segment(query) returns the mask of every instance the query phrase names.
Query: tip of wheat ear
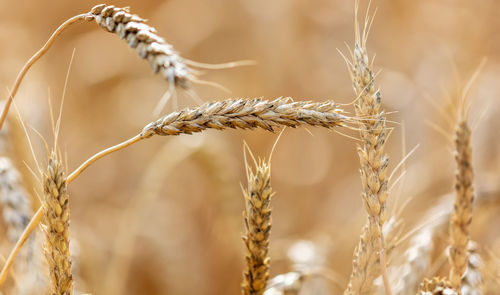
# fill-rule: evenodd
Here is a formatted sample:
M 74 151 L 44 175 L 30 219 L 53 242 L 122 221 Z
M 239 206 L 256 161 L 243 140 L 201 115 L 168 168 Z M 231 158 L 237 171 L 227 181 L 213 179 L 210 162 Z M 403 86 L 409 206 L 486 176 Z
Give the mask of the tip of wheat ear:
M 354 120 L 344 114 L 333 101 L 317 102 L 306 101 L 294 102 L 289 98 L 279 98 L 271 101 L 256 98 L 254 99 L 231 99 L 206 103 L 196 108 L 188 108 L 165 116 L 147 125 L 141 133 L 141 137 L 146 138 L 156 135 L 168 136 L 169 135 L 190 134 L 208 129 L 222 130 L 227 128 L 240 129 L 254 129 L 259 128 L 270 131 L 280 127 L 297 127 L 301 125 L 319 126 L 329 128 L 345 126 Z
M 135 49 L 140 57 L 147 60 L 155 73 L 162 73 L 165 78 L 171 83 L 177 86 L 188 87 L 188 81 L 195 77 L 195 71 L 187 66 L 184 61 L 171 45 L 166 42 L 163 38 L 157 35 L 157 31 L 152 27 L 146 24 L 146 20 L 136 15 L 130 13 L 128 8 L 119 8 L 112 5 L 100 4 L 92 8 L 89 13 L 89 20 L 94 19 L 103 28 L 108 31 L 116 34 L 126 41 L 130 47 Z

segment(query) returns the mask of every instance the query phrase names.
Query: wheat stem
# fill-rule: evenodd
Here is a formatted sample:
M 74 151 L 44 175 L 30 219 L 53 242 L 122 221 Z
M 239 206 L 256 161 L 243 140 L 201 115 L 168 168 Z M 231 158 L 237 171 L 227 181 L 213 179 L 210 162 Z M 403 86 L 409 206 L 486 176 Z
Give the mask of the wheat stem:
M 84 20 L 88 20 L 90 14 L 86 13 L 77 15 L 67 20 L 56 29 L 51 36 L 47 41 L 43 47 L 38 51 L 28 60 L 19 73 L 10 92 L 2 111 L 0 118 L 0 130 L 1 130 L 5 121 L 8 112 L 12 102 L 15 96 L 24 77 L 33 64 L 37 62 L 50 48 L 61 33 L 71 25 L 77 22 Z
M 79 176 L 82 172 L 92 164 L 103 157 L 127 147 L 145 138 L 139 135 L 137 135 L 123 142 L 113 146 L 105 149 L 97 153 L 84 162 L 67 177 L 67 182 L 69 183 Z

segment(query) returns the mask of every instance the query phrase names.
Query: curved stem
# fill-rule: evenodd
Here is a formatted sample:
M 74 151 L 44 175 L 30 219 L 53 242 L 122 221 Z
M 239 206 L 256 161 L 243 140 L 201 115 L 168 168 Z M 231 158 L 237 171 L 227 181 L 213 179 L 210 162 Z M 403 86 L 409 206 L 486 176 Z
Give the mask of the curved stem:
M 143 139 L 145 139 L 139 134 L 121 143 L 114 146 L 110 147 L 95 154 L 87 160 L 76 169 L 70 174 L 68 176 L 66 180 L 68 184 L 74 180 L 77 177 L 87 168 L 92 164 L 101 158 L 114 152 L 120 150 L 133 144 Z
M 43 47 L 38 51 L 28 60 L 19 73 L 10 92 L 5 105 L 0 116 L 0 131 L 2 128 L 11 104 L 14 97 L 15 96 L 24 77 L 33 64 L 41 58 L 50 48 L 55 41 L 58 36 L 68 27 L 72 24 L 85 19 L 90 15 L 87 13 L 77 15 L 67 20 L 57 28 L 47 41 Z M 1 281 L 0 284 L 1 287 Z

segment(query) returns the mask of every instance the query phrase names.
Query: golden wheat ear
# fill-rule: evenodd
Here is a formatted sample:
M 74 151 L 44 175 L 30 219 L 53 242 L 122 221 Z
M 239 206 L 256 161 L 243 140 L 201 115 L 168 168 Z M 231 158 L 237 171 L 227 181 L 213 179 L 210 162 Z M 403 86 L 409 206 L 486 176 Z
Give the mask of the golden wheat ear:
M 366 48 L 366 42 L 370 27 L 373 21 L 373 17 L 369 17 L 369 9 L 368 7 L 362 32 L 357 20 L 359 1 L 355 1 L 355 43 L 351 55 L 351 60 L 347 62 L 356 96 L 355 106 L 356 116 L 360 118 L 367 118 L 371 120 L 362 120 L 359 124 L 361 143 L 358 148 L 362 186 L 362 197 L 368 216 L 368 220 L 362 231 L 359 243 L 355 250 L 353 262 L 353 268 L 348 286 L 344 294 L 348 295 L 363 294 L 368 294 L 372 292 L 374 279 L 381 273 L 384 280 L 384 284 L 387 294 L 391 294 L 389 287 L 385 263 L 384 242 L 382 229 L 387 217 L 386 208 L 386 200 L 388 196 L 387 180 L 387 168 L 389 160 L 384 151 L 385 142 L 388 136 L 388 131 L 386 127 L 386 115 L 382 109 L 381 94 L 375 83 L 375 77 Z
M 46 236 L 45 253 L 49 267 L 51 283 L 51 290 L 52 294 L 61 295 L 69 295 L 73 294 L 73 277 L 71 271 L 72 262 L 70 257 L 69 238 L 70 208 L 69 210 L 69 197 L 64 167 L 59 157 L 56 152 L 52 152 L 49 158 L 47 169 L 43 175 L 43 224 L 42 228 Z
M 471 133 L 466 120 L 462 120 L 456 127 L 455 134 L 455 158 L 457 166 L 456 172 L 455 189 L 456 197 L 453 212 L 450 221 L 450 244 L 449 259 L 451 267 L 450 274 L 450 280 L 453 287 L 457 289 L 460 287 L 461 281 L 467 267 L 468 257 L 469 230 L 472 219 L 472 208 L 474 197 L 474 189 L 473 185 L 474 179 L 472 164 Z
M 188 108 L 165 116 L 147 125 L 143 130 L 140 136 L 146 138 L 156 135 L 170 136 L 168 135 L 190 134 L 203 131 L 207 129 L 214 129 L 221 130 L 229 128 L 238 129 L 253 129 L 260 128 L 269 131 L 273 131 L 281 127 L 298 127 L 302 125 L 318 126 L 328 128 L 347 126 L 355 120 L 344 115 L 342 110 L 332 101 L 320 102 L 303 101 L 294 103 L 290 98 L 279 98 L 271 101 L 256 98 L 254 99 L 232 99 L 207 103 L 197 108 Z
M 244 295 L 260 295 L 264 293 L 269 276 L 270 262 L 270 257 L 268 256 L 271 226 L 272 221 L 271 216 L 271 199 L 274 194 L 271 185 L 271 172 L 269 164 L 261 160 L 257 162 L 254 158 L 255 169 L 250 168 L 245 155 L 245 163 L 247 174 L 248 185 L 243 191 L 245 202 L 245 210 L 243 213 L 245 228 L 245 235 L 242 237 L 246 247 L 246 254 L 245 258 L 246 266 L 243 275 L 242 290 Z

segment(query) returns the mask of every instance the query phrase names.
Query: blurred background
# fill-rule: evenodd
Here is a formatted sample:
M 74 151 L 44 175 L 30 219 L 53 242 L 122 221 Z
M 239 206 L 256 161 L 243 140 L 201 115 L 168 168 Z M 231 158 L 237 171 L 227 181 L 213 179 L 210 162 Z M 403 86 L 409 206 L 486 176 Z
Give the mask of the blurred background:
M 245 205 L 239 184 L 246 185 L 242 142 L 247 142 L 256 156 L 268 158 L 278 135 L 262 131 L 208 131 L 199 134 L 175 137 L 154 137 L 98 161 L 70 185 L 72 249 L 77 292 L 97 294 L 235 294 L 239 292 L 244 261 L 242 210 Z M 415 1 L 373 0 L 377 13 L 368 42 L 368 53 L 376 56 L 374 66 L 392 131 L 385 150 L 391 158 L 390 171 L 418 144 L 417 149 L 394 174 L 392 183 L 405 171 L 391 191 L 389 206 L 392 213 L 400 210 L 405 232 L 411 231 L 443 195 L 453 190 L 454 166 L 451 135 L 457 100 L 462 89 L 485 56 L 486 63 L 470 92 L 476 186 L 480 192 L 496 192 L 500 183 L 499 132 L 500 116 L 500 3 L 494 0 L 472 1 L 429 0 Z M 287 95 L 297 100 L 332 100 L 347 104 L 355 99 L 347 67 L 337 48 L 348 54 L 345 43 L 352 44 L 354 37 L 354 1 L 326 0 L 169 0 L 109 1 L 119 7 L 130 6 L 132 12 L 146 19 L 182 56 L 199 62 L 218 63 L 246 59 L 256 60 L 255 66 L 205 72 L 202 78 L 223 85 L 232 91 L 231 95 L 210 86 L 193 86 L 196 92 L 205 102 L 232 97 L 263 97 L 271 99 Z M 16 98 L 16 103 L 29 131 L 40 167 L 46 166 L 47 153 L 39 133 L 52 145 L 49 96 L 54 114 L 58 113 L 67 73 L 73 51 L 74 57 L 69 75 L 58 144 L 67 161 L 69 173 L 94 153 L 136 135 L 153 118 L 153 109 L 169 85 L 160 75 L 154 75 L 147 64 L 116 35 L 105 32 L 94 22 L 76 24 L 64 32 L 51 49 L 28 73 Z M 273 200 L 273 226 L 271 240 L 271 277 L 293 270 L 298 261 L 326 268 L 334 279 L 320 281 L 315 294 L 341 294 L 351 271 L 352 254 L 366 217 L 361 198 L 356 140 L 321 128 L 285 129 L 272 157 L 272 184 L 276 194 Z M 63 21 L 74 15 L 86 12 L 98 2 L 90 1 L 56 1 L 0 0 L 0 81 L 4 98 L 21 67 Z M 27 167 L 37 168 L 18 122 L 15 110 L 10 109 L 8 153 L 22 175 L 26 191 L 31 193 L 33 211 L 40 205 L 36 194 L 41 188 Z M 500 254 L 500 231 L 499 206 L 487 206 L 473 222 L 472 236 L 483 248 Z M 196 106 L 197 102 L 179 90 L 178 107 Z M 6 257 L 13 245 L 4 240 L 1 254 Z M 359 136 L 355 131 L 337 130 L 350 136 Z M 361 0 L 362 16 L 369 2 Z M 174 111 L 171 103 L 163 113 Z M 351 104 L 345 111 L 355 112 Z

